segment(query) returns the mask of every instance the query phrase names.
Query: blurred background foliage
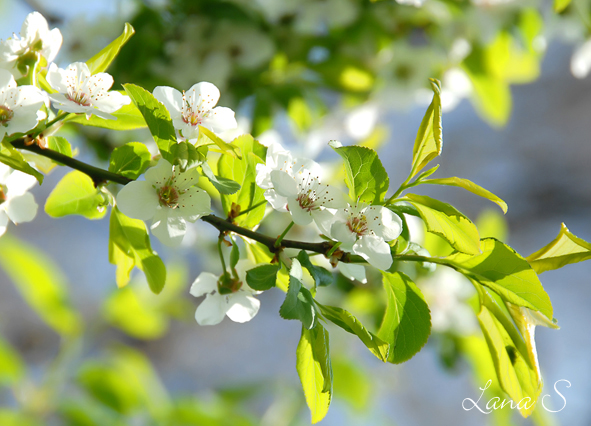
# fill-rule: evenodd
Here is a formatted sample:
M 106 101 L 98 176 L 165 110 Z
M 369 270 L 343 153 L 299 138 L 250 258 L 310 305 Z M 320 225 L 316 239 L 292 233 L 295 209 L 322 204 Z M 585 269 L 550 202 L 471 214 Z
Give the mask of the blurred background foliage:
M 556 38 L 580 44 L 589 36 L 591 17 L 589 1 L 574 0 L 557 14 L 551 1 L 427 0 L 421 8 L 398 4 L 393 0 L 195 0 L 135 1 L 89 2 L 75 18 L 67 12 L 68 2 L 3 0 L 0 5 L 8 10 L 15 5 L 26 11 L 39 10 L 64 33 L 64 47 L 59 61 L 86 60 L 119 34 L 126 20 L 132 24 L 136 32 L 109 70 L 117 84 L 131 82 L 151 90 L 160 84 L 186 89 L 198 81 L 212 81 L 223 92 L 220 104 L 237 110 L 242 131 L 252 132 L 255 137 L 281 139 L 316 156 L 330 138 L 377 147 L 390 139 L 378 119 L 388 111 L 412 108 L 430 102 L 429 76 L 442 80 L 444 109 L 449 112 L 465 97 L 490 126 L 507 125 L 512 109 L 511 85 L 532 82 L 540 76 L 540 65 L 549 43 Z M 137 276 L 126 288 L 117 289 L 114 281 L 105 284 L 103 294 L 92 309 L 80 309 L 72 296 L 78 283 L 72 283 L 46 253 L 13 235 L 0 238 L 0 267 L 21 296 L 47 327 L 42 329 L 45 354 L 35 353 L 36 337 L 18 336 L 7 313 L 0 316 L 7 338 L 0 338 L 0 425 L 16 425 L 233 425 L 293 426 L 310 423 L 303 396 L 291 377 L 267 377 L 194 392 L 171 391 L 153 365 L 165 362 L 167 349 L 179 341 L 166 336 L 196 326 L 192 317 L 195 306 L 188 296 L 188 286 L 197 272 L 192 256 L 175 256 L 164 291 L 156 297 Z M 420 285 L 432 309 L 433 332 L 429 344 L 445 369 L 458 375 L 470 369 L 475 387 L 483 386 L 493 367 L 472 310 L 474 294 L 470 285 L 455 274 L 422 266 L 398 265 Z M 350 348 L 347 338 L 334 329 L 332 347 L 336 402 L 324 424 L 394 424 L 379 406 L 376 395 L 392 383 L 364 355 Z M 366 286 L 354 283 L 339 275 L 335 284 L 321 298 L 344 307 L 377 330 L 384 304 L 380 281 L 370 277 Z M 147 140 L 141 132 L 117 133 L 73 126 L 64 130 L 76 135 L 80 152 L 98 162 L 107 159 L 114 146 L 132 140 Z M 494 210 L 481 213 L 477 224 L 483 235 L 504 239 L 508 230 L 503 217 Z M 446 255 L 450 247 L 414 223 L 415 238 L 434 255 Z M 486 420 L 502 426 L 520 422 L 510 410 L 498 410 Z M 197 242 L 191 250 L 199 250 L 198 267 L 211 264 L 207 243 Z M 533 423 L 552 424 L 545 411 L 537 410 Z M 298 340 L 285 338 L 277 344 L 294 350 Z M 18 30 L 19 22 L 3 29 L 3 38 Z M 271 234 L 285 226 L 280 220 L 266 228 Z M 503 396 L 497 383 L 492 385 L 488 396 Z M 237 368 L 249 369 L 250 358 Z M 226 357 L 220 355 L 220 371 Z

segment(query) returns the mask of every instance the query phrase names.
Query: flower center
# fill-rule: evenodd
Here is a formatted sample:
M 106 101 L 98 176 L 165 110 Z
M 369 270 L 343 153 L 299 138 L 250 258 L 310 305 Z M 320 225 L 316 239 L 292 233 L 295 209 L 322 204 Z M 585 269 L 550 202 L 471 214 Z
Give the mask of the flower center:
M 7 126 L 9 121 L 13 118 L 14 114 L 14 112 L 8 107 L 4 105 L 0 105 L 0 125 L 1 125 L 5 127 Z
M 177 190 L 174 186 L 169 185 L 165 185 L 159 189 L 158 193 L 159 201 L 161 206 L 165 206 L 173 209 L 178 207 L 179 194 Z
M 347 225 L 350 231 L 360 236 L 368 234 L 369 229 L 367 224 L 367 220 L 365 215 L 360 216 L 356 216 L 352 217 L 347 221 Z
M 305 193 L 302 193 L 298 195 L 297 200 L 301 208 L 307 211 L 311 211 L 318 208 L 315 204 L 316 198 L 311 190 L 309 190 Z
M 183 122 L 192 126 L 196 126 L 202 124 L 203 120 L 208 114 L 208 110 L 205 108 L 203 108 L 204 101 L 201 102 L 200 105 L 191 105 L 189 101 L 186 99 L 186 95 L 183 90 L 183 106 L 182 110 L 181 115 Z
M 66 96 L 68 99 L 78 104 L 78 105 L 85 106 L 87 107 L 92 105 L 91 102 L 91 96 L 88 94 L 68 88 L 68 92 Z
M 220 295 L 226 295 L 230 294 L 235 293 L 241 288 L 243 283 L 238 279 L 234 278 L 228 273 L 222 275 L 218 281 L 218 291 Z
M 202 121 L 203 117 L 202 117 L 198 114 L 191 111 L 189 114 L 185 113 L 182 115 L 182 119 L 185 123 L 190 125 L 192 126 L 196 126 L 202 123 Z

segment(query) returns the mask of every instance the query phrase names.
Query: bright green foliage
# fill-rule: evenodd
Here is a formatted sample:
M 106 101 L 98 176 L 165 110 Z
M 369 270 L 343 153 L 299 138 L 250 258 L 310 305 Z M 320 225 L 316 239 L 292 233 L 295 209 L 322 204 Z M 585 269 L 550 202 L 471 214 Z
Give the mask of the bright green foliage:
M 306 251 L 302 250 L 298 254 L 297 258 L 301 264 L 302 267 L 306 268 L 314 280 L 316 286 L 327 286 L 333 283 L 333 273 L 324 268 L 313 264 L 312 263 Z
M 455 253 L 446 258 L 445 262 L 455 267 L 472 281 L 490 288 L 501 296 L 504 301 L 529 308 L 535 311 L 539 311 L 549 319 L 553 319 L 553 311 L 549 297 L 543 288 L 535 272 L 525 259 L 507 245 L 493 238 L 486 238 L 481 241 L 482 253 L 472 256 L 461 253 Z
M 131 179 L 137 179 L 146 169 L 150 165 L 151 155 L 145 144 L 138 142 L 130 142 L 113 150 L 110 160 L 109 169 L 110 172 L 116 173 Z
M 120 109 L 113 113 L 110 114 L 117 118 L 114 120 L 101 118 L 93 114 L 87 119 L 85 114 L 71 114 L 65 121 L 71 123 L 75 123 L 83 125 L 121 131 L 143 128 L 147 126 L 146 121 L 136 105 L 133 102 L 127 105 L 123 105 Z
M 223 153 L 232 156 L 237 157 L 241 159 L 240 148 L 233 144 L 229 144 L 224 141 L 212 131 L 202 126 L 199 126 L 200 135 L 198 140 L 197 145 L 202 145 L 205 140 L 209 140 L 219 147 Z
M 128 283 L 131 270 L 136 266 L 145 273 L 150 289 L 155 293 L 161 293 L 166 280 L 166 267 L 156 252 L 152 250 L 147 230 L 143 221 L 126 217 L 115 207 L 111 211 L 110 226 L 109 253 L 109 261 L 117 267 L 117 287 L 123 287 Z
M 570 232 L 564 223 L 562 223 L 560 232 L 554 240 L 544 247 L 526 258 L 533 269 L 539 274 L 546 271 L 558 269 L 568 264 L 575 263 L 591 259 L 591 243 L 579 238 Z
M 460 187 L 479 196 L 487 199 L 495 203 L 506 213 L 508 208 L 506 203 L 500 198 L 491 192 L 466 179 L 455 177 L 448 178 L 426 179 L 421 180 L 421 183 L 451 186 Z
M 4 426 L 41 426 L 41 423 L 32 418 L 30 415 L 21 412 L 13 411 L 8 409 L 0 408 L 0 423 Z
M 47 147 L 52 150 L 60 153 L 69 157 L 73 157 L 71 146 L 67 139 L 59 136 L 50 136 L 46 138 L 47 142 Z
M 430 311 L 419 288 L 413 283 L 409 277 L 400 272 L 391 273 L 383 272 L 383 283 L 387 298 L 386 310 L 377 336 L 391 346 L 387 361 L 396 364 L 405 362 L 421 350 L 427 341 L 431 330 Z
M 240 211 L 245 211 L 251 209 L 248 213 L 239 216 L 234 219 L 235 224 L 248 228 L 251 228 L 259 224 L 263 217 L 265 211 L 266 203 L 264 196 L 264 189 L 260 188 L 255 182 L 256 174 L 256 165 L 264 162 L 266 155 L 266 148 L 249 135 L 244 135 L 235 139 L 232 144 L 240 149 L 243 157 L 239 159 L 229 155 L 222 155 L 219 160 L 218 165 L 218 172 L 221 177 L 235 181 L 241 186 L 239 191 L 234 194 L 222 194 L 222 204 L 225 215 L 229 215 L 232 209 L 233 204 L 240 206 Z
M 571 2 L 571 0 L 554 0 L 554 11 L 558 13 L 562 12 L 563 11 L 568 7 Z
M 25 365 L 18 353 L 12 346 L 1 337 L 0 338 L 0 385 L 11 385 L 16 383 L 25 375 Z
M 306 329 L 312 329 L 317 323 L 317 318 L 316 309 L 314 305 L 314 300 L 309 290 L 302 286 L 298 279 L 290 275 L 289 278 L 289 287 L 284 301 L 280 308 L 279 313 L 283 319 L 294 320 L 300 320 Z
M 443 142 L 442 137 L 441 110 L 441 86 L 439 81 L 431 78 L 431 84 L 434 94 L 432 102 L 428 108 L 418 130 L 413 150 L 413 159 L 410 177 L 413 177 L 433 159 L 441 154 Z
M 131 98 L 133 103 L 138 109 L 142 115 L 158 147 L 163 158 L 173 163 L 174 159 L 171 153 L 171 146 L 177 143 L 175 131 L 168 111 L 152 94 L 141 87 L 131 84 L 125 84 L 124 88 L 127 94 Z
M 50 327 L 63 336 L 70 336 L 78 334 L 82 327 L 82 318 L 70 303 L 67 295 L 66 280 L 63 273 L 45 254 L 34 247 L 21 241 L 10 235 L 4 235 L 0 240 L 0 265 L 31 307 Z
M 344 400 L 349 406 L 358 411 L 362 411 L 368 409 L 373 398 L 372 385 L 369 372 L 364 370 L 360 364 L 351 359 L 341 356 L 335 357 L 333 356 L 331 362 L 334 377 L 333 380 L 334 393 L 336 397 Z
M 328 144 L 344 159 L 345 177 L 345 182 L 349 190 L 349 196 L 354 201 L 359 200 L 364 203 L 373 204 L 381 202 L 389 186 L 389 178 L 376 152 L 372 149 L 359 146 L 341 146 L 337 141 L 333 141 Z
M 200 164 L 206 160 L 209 147 L 205 146 L 196 147 L 192 144 L 186 141 L 183 141 L 172 145 L 170 148 L 170 152 L 174 160 L 173 165 L 178 165 L 183 171 Z
M 42 184 L 44 176 L 28 164 L 23 156 L 20 151 L 18 151 L 8 142 L 2 142 L 0 145 L 0 162 L 4 163 L 12 168 L 33 176 L 38 180 L 39 184 Z
M 268 290 L 276 285 L 277 278 L 277 274 L 280 269 L 280 265 L 276 264 L 263 264 L 247 271 L 246 276 L 247 283 L 253 290 L 262 291 Z
M 320 309 L 320 311 L 325 318 L 351 334 L 357 335 L 366 347 L 379 359 L 384 362 L 388 361 L 388 357 L 390 345 L 366 329 L 357 318 L 347 311 L 337 307 L 322 305 L 316 302 L 316 304 Z
M 125 23 L 125 27 L 123 33 L 116 39 L 86 62 L 90 70 L 91 74 L 94 74 L 106 71 L 106 70 L 118 54 L 123 45 L 131 38 L 135 32 L 133 27 L 129 23 Z
M 202 164 L 202 169 L 204 174 L 209 180 L 216 189 L 222 194 L 226 195 L 235 194 L 242 187 L 237 182 L 227 178 L 220 176 L 216 176 L 211 169 L 211 167 L 206 163 Z
M 289 116 L 295 124 L 299 131 L 305 131 L 310 128 L 313 121 L 312 113 L 306 102 L 303 98 L 293 98 L 288 102 L 287 112 Z
M 332 382 L 333 378 L 329 350 L 329 336 L 327 331 L 318 323 L 311 329 L 302 326 L 302 335 L 296 351 L 296 368 L 302 384 L 307 404 L 311 412 L 312 424 L 319 422 L 326 416 L 332 397 Z
M 468 218 L 452 206 L 448 204 L 429 197 L 412 194 L 407 194 L 404 199 L 412 204 L 416 209 L 425 223 L 428 231 L 442 237 L 453 247 L 460 252 L 470 254 L 478 254 L 480 249 L 480 242 L 477 228 Z
M 106 213 L 106 203 L 105 196 L 95 187 L 91 178 L 87 175 L 79 171 L 74 170 L 63 177 L 50 194 L 47 199 L 45 206 L 45 211 L 49 216 L 57 218 L 69 215 L 80 215 L 90 219 L 101 219 Z

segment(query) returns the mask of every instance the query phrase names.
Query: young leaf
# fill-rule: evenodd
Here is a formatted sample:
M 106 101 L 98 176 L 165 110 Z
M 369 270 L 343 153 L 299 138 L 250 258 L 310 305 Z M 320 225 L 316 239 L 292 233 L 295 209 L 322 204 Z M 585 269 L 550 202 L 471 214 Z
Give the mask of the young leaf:
M 171 146 L 176 144 L 176 134 L 168 111 L 152 94 L 141 87 L 131 84 L 125 84 L 124 88 L 127 94 L 131 98 L 133 103 L 138 109 L 142 115 L 162 155 L 162 157 L 172 163 L 174 163 L 174 159 L 171 153 Z
M 390 349 L 390 345 L 366 329 L 357 318 L 347 311 L 341 308 L 323 305 L 316 302 L 316 304 L 325 318 L 350 333 L 358 336 L 365 346 L 379 359 L 384 362 L 388 362 L 388 354 Z
M 333 276 L 331 272 L 324 268 L 316 265 L 312 264 L 306 251 L 302 250 L 298 254 L 297 258 L 300 262 L 302 266 L 306 268 L 314 280 L 317 287 L 318 286 L 327 286 L 333 283 Z
M 138 108 L 133 102 L 127 105 L 123 105 L 120 109 L 113 113 L 111 113 L 116 119 L 114 120 L 101 118 L 93 114 L 88 120 L 84 114 L 73 114 L 63 121 L 71 123 L 76 123 L 81 125 L 108 129 L 121 131 L 128 130 L 133 130 L 147 127 L 146 121 Z
M 235 268 L 240 259 L 240 251 L 237 243 L 236 240 L 232 240 L 232 246 L 230 256 L 230 268 Z
M 444 259 L 474 282 L 488 287 L 498 294 L 505 302 L 509 302 L 515 305 L 526 307 L 535 311 L 539 311 L 549 319 L 553 319 L 553 311 L 550 299 L 539 280 L 535 272 L 526 260 L 508 246 L 493 238 L 486 238 L 481 240 L 482 253 L 472 256 L 461 253 L 455 253 Z
M 221 149 L 223 153 L 241 159 L 240 148 L 233 144 L 229 144 L 224 141 L 212 131 L 202 126 L 199 126 L 200 136 L 200 140 L 202 134 L 214 143 Z M 198 140 L 198 145 L 202 145 L 202 142 Z
M 110 160 L 109 171 L 115 173 L 119 174 L 131 179 L 137 179 L 145 171 L 149 164 L 151 159 L 151 154 L 145 145 L 139 142 L 130 142 L 113 150 Z
M 61 335 L 68 336 L 78 335 L 83 326 L 82 317 L 74 308 L 68 299 L 68 294 L 66 286 L 67 281 L 62 271 L 42 252 L 36 248 L 18 240 L 11 235 L 6 234 L 0 240 L 0 265 L 17 288 L 31 308 L 52 328 Z
M 69 215 L 80 215 L 90 219 L 101 219 L 106 214 L 106 203 L 104 195 L 95 187 L 91 178 L 87 175 L 79 171 L 75 170 L 65 175 L 48 196 L 45 206 L 45 211 L 49 216 L 57 218 Z
M 470 254 L 476 254 L 480 252 L 480 244 L 478 231 L 474 224 L 465 216 L 451 205 L 429 197 L 412 194 L 407 194 L 404 200 L 410 202 L 418 211 L 426 226 L 428 231 L 440 236 L 450 243 L 450 245 L 460 252 Z
M 0 385 L 6 385 L 11 386 L 21 380 L 25 372 L 25 364 L 16 350 L 0 336 Z
M 554 7 L 554 12 L 559 13 L 563 11 L 568 7 L 571 2 L 571 0 L 554 0 L 554 4 L 553 9 Z
M 241 189 L 240 184 L 230 179 L 220 176 L 215 176 L 211 168 L 207 163 L 202 163 L 202 169 L 204 174 L 210 181 L 217 190 L 222 194 L 227 195 L 234 194 Z
M 92 74 L 100 73 L 105 71 L 118 54 L 123 45 L 129 40 L 134 33 L 134 28 L 129 23 L 125 23 L 124 31 L 121 35 L 86 62 Z
M 277 274 L 280 269 L 280 265 L 276 264 L 265 264 L 246 271 L 246 278 L 247 284 L 253 289 L 259 291 L 265 291 L 275 286 L 277 279 Z
M 419 288 L 407 276 L 400 272 L 392 273 L 382 272 L 383 278 L 383 283 L 387 296 L 387 304 L 385 313 L 377 336 L 390 345 L 390 351 L 388 355 L 388 362 L 397 364 L 407 361 L 419 351 L 427 341 L 431 330 L 430 311 Z
M 222 194 L 222 204 L 225 214 L 229 215 L 232 209 L 233 204 L 240 207 L 241 211 L 245 211 L 251 209 L 246 213 L 235 218 L 234 221 L 237 225 L 248 228 L 252 228 L 260 223 L 263 217 L 266 206 L 266 201 L 264 197 L 265 190 L 261 188 L 255 183 L 256 173 L 256 165 L 263 163 L 266 156 L 266 148 L 257 141 L 250 135 L 244 135 L 234 139 L 233 144 L 240 148 L 242 153 L 241 159 L 227 155 L 222 155 L 218 162 L 218 170 L 219 176 L 237 182 L 241 187 L 235 194 Z
M 166 280 L 166 267 L 156 252 L 152 250 L 147 230 L 143 221 L 126 217 L 115 207 L 111 210 L 110 227 L 109 252 L 109 262 L 117 266 L 117 286 L 122 287 L 128 283 L 131 270 L 135 266 L 144 272 L 151 290 L 157 294 L 161 292 Z
M 284 301 L 280 308 L 279 313 L 282 318 L 289 320 L 300 320 L 306 329 L 312 329 L 317 323 L 313 297 L 309 291 L 303 287 L 298 279 L 290 275 L 289 280 L 289 287 Z
M 314 328 L 310 329 L 302 326 L 302 335 L 296 351 L 296 368 L 302 384 L 307 404 L 311 412 L 312 424 L 319 422 L 326 416 L 332 397 L 332 370 L 330 361 L 328 332 L 318 323 Z
M 328 144 L 343 158 L 346 178 L 345 180 L 346 184 L 349 189 L 349 195 L 352 200 L 359 200 L 365 203 L 372 204 L 381 202 L 389 186 L 389 178 L 376 152 L 369 148 L 357 146 L 343 146 L 336 141 L 332 141 Z
M 451 186 L 460 187 L 479 196 L 487 199 L 495 203 L 506 213 L 508 208 L 506 203 L 500 198 L 491 192 L 475 184 L 469 180 L 456 177 L 452 177 L 448 178 L 428 179 L 421 180 L 421 184 L 430 184 Z
M 70 143 L 65 138 L 57 136 L 48 136 L 47 139 L 47 144 L 48 148 L 52 150 L 60 153 L 69 157 L 72 157 L 72 151 Z
M 36 178 L 40 185 L 43 183 L 44 176 L 28 164 L 22 154 L 17 150 L 8 142 L 2 142 L 0 145 L 0 162 L 4 163 L 12 168 L 33 176 Z
M 197 148 L 187 141 L 183 141 L 171 146 L 170 152 L 174 160 L 173 165 L 178 165 L 183 171 L 202 163 L 207 159 L 208 146 L 202 146 Z
M 441 154 L 443 141 L 442 142 L 441 105 L 441 86 L 439 80 L 431 79 L 431 84 L 434 94 L 433 99 L 424 116 L 417 133 L 413 150 L 413 159 L 410 177 L 413 177 L 433 159 Z
M 591 259 L 591 243 L 579 238 L 570 232 L 564 223 L 562 223 L 560 232 L 554 240 L 544 247 L 527 257 L 526 259 L 535 271 L 539 274 L 546 271 L 558 269 L 568 264 L 580 262 L 586 260 Z

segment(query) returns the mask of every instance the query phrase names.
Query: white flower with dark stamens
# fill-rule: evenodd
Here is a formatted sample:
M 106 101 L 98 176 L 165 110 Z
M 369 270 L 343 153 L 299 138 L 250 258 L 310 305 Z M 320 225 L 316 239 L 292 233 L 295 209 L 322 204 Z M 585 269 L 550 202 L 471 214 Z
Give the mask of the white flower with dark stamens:
M 92 114 L 105 119 L 117 119 L 111 114 L 118 110 L 124 105 L 130 104 L 131 98 L 116 91 L 109 91 L 113 84 L 113 77 L 107 73 L 99 73 L 92 75 L 86 63 L 76 62 L 69 65 L 67 69 L 60 69 L 53 63 L 49 68 L 46 78 L 48 82 L 58 93 L 48 95 L 52 102 L 58 104 L 58 108 L 67 112 L 86 114 L 88 120 Z
M 194 187 L 200 177 L 195 168 L 179 173 L 168 161 L 161 159 L 157 165 L 146 172 L 144 181 L 134 181 L 123 187 L 117 196 L 117 205 L 122 213 L 130 217 L 147 221 L 152 219 L 151 232 L 164 244 L 170 246 L 179 246 L 186 232 L 186 221 L 194 222 L 204 215 L 211 213 L 211 199 L 205 191 Z
M 24 133 L 36 127 L 39 121 L 45 118 L 47 114 L 39 109 L 48 101 L 45 93 L 33 86 L 22 86 L 18 87 L 11 73 L 6 70 L 0 69 L 0 141 L 7 135 L 11 135 L 15 133 Z
M 174 127 L 184 139 L 191 140 L 199 137 L 199 126 L 203 126 L 216 134 L 237 127 L 234 111 L 225 107 L 215 107 L 220 97 L 220 92 L 216 86 L 208 82 L 201 82 L 194 85 L 187 91 L 180 92 L 172 87 L 160 86 L 155 88 L 153 94 L 169 111 Z
M 237 277 L 232 275 L 230 271 L 225 275 L 221 277 L 205 272 L 200 274 L 192 285 L 189 293 L 196 297 L 206 296 L 195 312 L 195 318 L 199 325 L 215 325 L 221 322 L 226 315 L 234 322 L 243 323 L 251 320 L 258 313 L 260 306 L 260 301 L 253 296 L 261 293 L 250 288 L 246 282 L 246 271 L 256 266 L 250 261 L 245 259 L 239 261 L 236 266 Z
M 43 16 L 37 12 L 31 12 L 26 18 L 21 29 L 20 36 L 15 34 L 10 38 L 5 41 L 0 42 L 0 67 L 14 71 L 17 61 L 22 57 L 31 52 L 39 52 L 46 59 L 47 63 L 52 62 L 56 56 L 62 44 L 63 39 L 61 33 L 57 28 L 49 30 L 47 22 Z M 20 70 L 17 76 L 20 77 Z
M 398 216 L 383 206 L 377 206 L 355 205 L 338 211 L 335 215 L 336 222 L 332 224 L 330 236 L 336 240 L 342 242 L 340 249 L 362 256 L 370 265 L 382 270 L 386 270 L 392 265 L 392 258 L 389 245 L 386 241 L 397 239 L 402 230 L 402 221 Z
M 315 162 L 309 159 L 300 158 L 292 159 L 291 154 L 277 145 L 272 145 L 267 152 L 266 165 L 257 165 L 257 174 L 256 181 L 259 186 L 266 190 L 264 196 L 277 211 L 289 211 L 295 224 L 305 226 L 315 221 L 323 233 L 328 233 L 334 211 L 326 209 L 337 209 L 345 206 L 344 195 L 341 191 L 322 184 L 320 178 L 320 166 Z
M 4 234 L 8 225 L 9 218 L 15 224 L 32 221 L 36 215 L 38 206 L 34 199 L 33 195 L 27 192 L 37 181 L 33 176 L 12 169 L 4 164 L 0 163 L 0 235 Z

